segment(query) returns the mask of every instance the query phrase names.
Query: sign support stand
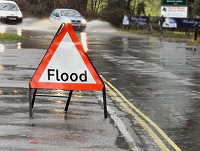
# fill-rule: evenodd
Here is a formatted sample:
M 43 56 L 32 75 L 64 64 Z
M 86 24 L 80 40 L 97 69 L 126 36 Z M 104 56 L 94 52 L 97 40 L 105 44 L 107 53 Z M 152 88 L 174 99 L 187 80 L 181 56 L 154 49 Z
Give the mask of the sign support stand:
M 66 104 L 65 111 L 67 112 L 70 102 L 73 90 L 70 90 L 68 99 Z
M 33 113 L 33 109 L 36 96 L 43 96 L 46 97 L 44 96 L 48 97 L 48 95 L 41 95 L 39 94 L 37 95 L 37 89 L 34 89 L 34 92 L 32 96 L 32 89 L 33 88 L 29 87 L 29 117 L 32 118 Z M 103 93 L 103 102 L 104 114 L 104 118 L 107 118 L 107 106 L 106 97 L 106 93 L 105 86 L 102 91 Z M 65 110 L 67 112 L 71 99 L 73 91 L 74 90 L 70 90 L 68 98 L 66 103 Z M 50 96 L 53 97 L 60 97 L 58 96 Z
M 104 86 L 103 91 L 103 102 L 104 106 L 103 104 L 104 108 L 104 118 L 107 118 L 107 108 L 106 95 L 106 91 Z
M 102 80 L 84 50 L 81 43 L 78 39 L 74 30 L 71 24 L 65 24 L 63 23 L 58 30 L 51 44 L 39 65 L 32 78 L 29 84 L 29 115 L 31 119 L 33 113 L 33 109 L 36 97 L 36 96 L 47 97 L 60 97 L 67 98 L 65 109 L 66 113 L 69 106 L 73 91 L 76 90 L 84 90 L 103 91 L 103 99 L 104 117 L 107 118 L 106 93 L 105 86 Z M 68 96 L 59 96 L 47 94 L 37 94 L 37 89 L 50 89 L 65 90 L 69 91 Z
M 32 98 L 31 89 L 29 85 L 29 116 L 31 119 L 32 115 Z

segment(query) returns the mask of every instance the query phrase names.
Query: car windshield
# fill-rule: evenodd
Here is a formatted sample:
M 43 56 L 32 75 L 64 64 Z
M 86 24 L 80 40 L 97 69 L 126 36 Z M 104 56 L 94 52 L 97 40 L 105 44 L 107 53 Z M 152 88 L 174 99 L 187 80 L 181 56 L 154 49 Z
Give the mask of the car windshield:
M 19 9 L 17 5 L 13 3 L 0 3 L 0 10 L 7 11 L 19 11 Z
M 79 12 L 75 10 L 61 10 L 61 16 L 73 17 L 77 17 L 81 16 Z

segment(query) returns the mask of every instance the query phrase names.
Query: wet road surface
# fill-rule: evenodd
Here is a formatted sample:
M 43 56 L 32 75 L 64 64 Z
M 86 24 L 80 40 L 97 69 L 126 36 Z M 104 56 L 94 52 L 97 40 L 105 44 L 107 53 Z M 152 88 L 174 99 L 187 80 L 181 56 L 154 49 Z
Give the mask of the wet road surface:
M 83 92 L 85 91 L 77 91 L 73 93 L 72 100 L 67 113 L 64 112 L 64 108 L 66 103 L 66 98 L 54 97 L 43 97 L 45 98 L 36 97 L 36 102 L 35 102 L 33 118 L 29 120 L 28 91 L 29 82 L 31 78 L 47 49 L 56 31 L 44 32 L 35 33 L 38 31 L 28 31 L 31 40 L 23 41 L 9 42 L 1 43 L 0 58 L 0 119 L 0 150 L 7 151 L 22 151 L 33 150 L 37 151 L 42 150 L 53 150 L 57 151 L 74 150 L 79 150 L 83 151 L 88 150 L 111 150 L 116 151 L 127 150 L 128 146 L 123 137 L 110 119 L 104 119 L 103 109 L 98 103 L 97 96 L 102 95 L 92 91 Z M 40 93 L 57 95 L 58 96 L 68 95 L 68 91 L 54 90 L 40 90 Z M 23 31 L 24 35 L 27 31 Z M 42 41 L 41 38 L 45 38 Z
M 160 39 L 135 36 L 108 36 L 102 35 L 100 36 L 89 36 L 89 54 L 95 65 L 100 70 L 102 75 L 114 85 L 119 90 L 139 109 L 159 126 L 179 147 L 180 149 L 189 151 L 198 151 L 200 147 L 199 145 L 200 125 L 200 111 L 199 96 L 200 98 L 199 85 L 199 59 L 200 55 L 199 50 L 193 51 L 193 48 L 187 46 L 180 41 L 171 41 L 164 39 Z M 140 126 L 133 122 L 133 125 L 141 139 L 148 146 L 147 138 L 145 132 L 140 132 Z M 170 150 L 174 150 L 169 145 Z
M 1 99 L 0 103 L 1 107 L 0 114 L 0 150 L 5 151 L 23 151 L 32 150 L 36 151 L 45 150 L 45 151 L 50 150 L 61 151 L 70 150 L 74 151 L 79 150 L 83 151 L 90 150 L 127 150 L 127 145 L 123 138 L 119 134 L 118 130 L 111 125 L 109 118 L 108 120 L 104 120 L 101 107 L 97 104 L 93 94 L 91 93 L 77 92 L 73 94 L 73 100 L 70 105 L 70 109 L 67 115 L 64 111 L 64 109 L 66 99 L 54 98 L 37 98 L 34 110 L 34 118 L 30 120 L 28 116 L 28 99 L 27 88 L 1 88 Z M 55 92 L 61 94 L 64 92 Z
M 181 150 L 192 151 L 198 151 L 200 147 L 199 143 L 200 127 L 199 119 L 200 117 L 200 105 L 199 100 L 200 96 L 199 89 L 199 62 L 200 55 L 199 50 L 193 51 L 193 48 L 186 46 L 181 40 L 161 39 L 128 35 L 120 35 L 113 33 L 89 33 L 83 34 L 85 41 L 88 50 L 88 54 L 91 60 L 98 71 L 102 75 L 118 89 L 122 92 L 125 97 L 160 127 L 178 146 Z M 30 40 L 24 42 L 13 44 L 4 44 L 3 47 L 11 47 L 20 48 L 21 53 L 26 53 L 25 48 L 37 48 L 43 51 L 48 48 L 55 31 L 42 32 L 30 31 L 23 31 L 22 34 L 30 36 Z M 127 114 L 122 117 L 129 127 L 129 128 L 133 128 L 141 141 L 145 150 L 160 150 L 153 141 L 147 132 L 143 130 L 139 124 L 129 115 Z M 14 76 L 14 67 L 13 63 L 15 60 L 10 57 L 6 66 L 1 66 L 1 68 L 9 68 Z M 26 85 L 27 83 L 21 81 L 19 75 L 15 77 L 10 77 L 16 85 L 20 83 L 20 85 Z M 29 67 L 35 69 L 37 65 L 24 68 L 27 75 L 27 81 L 33 71 L 29 71 Z M 163 141 L 170 150 L 174 150 L 173 147 L 168 144 L 166 140 L 161 137 Z M 7 81 L 4 83 L 2 79 L 1 86 L 2 87 L 6 86 Z M 38 53 L 34 53 L 34 55 L 42 55 L 38 50 Z M 9 76 L 9 72 L 5 74 L 5 79 Z M 25 61 L 32 62 L 31 58 Z M 82 34 L 78 33 L 80 40 Z M 39 63 L 39 59 L 35 61 Z M 13 58 L 15 56 L 13 51 Z M 14 82 L 19 80 L 19 82 Z

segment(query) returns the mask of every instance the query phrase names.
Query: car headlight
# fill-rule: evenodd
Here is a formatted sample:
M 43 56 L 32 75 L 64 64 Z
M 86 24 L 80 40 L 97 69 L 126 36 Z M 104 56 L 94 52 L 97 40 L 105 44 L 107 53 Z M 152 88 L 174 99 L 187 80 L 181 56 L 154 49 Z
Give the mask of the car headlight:
M 1 15 L 0 17 L 2 18 L 6 18 L 7 16 L 5 15 Z
M 84 19 L 82 19 L 81 22 L 82 24 L 86 24 L 87 21 Z
M 23 16 L 21 12 L 19 12 L 18 15 L 19 18 L 22 18 Z
M 7 14 L 3 12 L 2 12 L 0 16 L 3 17 L 7 17 Z

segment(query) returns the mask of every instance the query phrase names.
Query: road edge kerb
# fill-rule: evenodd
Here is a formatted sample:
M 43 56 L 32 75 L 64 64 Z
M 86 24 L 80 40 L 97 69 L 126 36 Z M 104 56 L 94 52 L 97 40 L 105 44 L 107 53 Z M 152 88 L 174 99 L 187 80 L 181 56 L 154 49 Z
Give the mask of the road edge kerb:
M 129 151 L 144 151 L 144 150 L 138 147 L 137 144 L 133 138 L 128 131 L 126 127 L 121 119 L 120 117 L 119 119 L 119 116 L 115 111 L 111 109 L 111 107 L 107 105 L 107 111 L 109 116 L 113 121 L 116 125 L 118 129 L 121 133 L 125 139 L 129 147 Z M 102 107 L 103 103 L 103 99 L 102 97 L 98 95 L 97 98 L 98 102 Z

